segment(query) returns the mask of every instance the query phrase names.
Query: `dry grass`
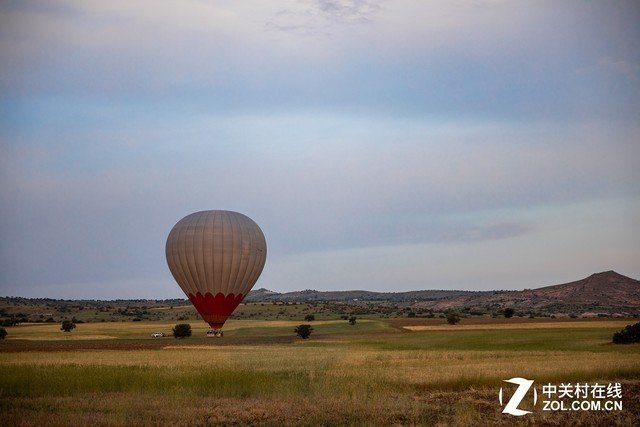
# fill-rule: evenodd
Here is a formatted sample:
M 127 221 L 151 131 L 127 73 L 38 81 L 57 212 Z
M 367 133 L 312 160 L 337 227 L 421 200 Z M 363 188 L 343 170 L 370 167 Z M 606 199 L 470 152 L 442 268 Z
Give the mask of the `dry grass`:
M 104 339 L 151 339 L 150 334 L 156 331 L 164 332 L 169 335 L 177 322 L 153 321 L 144 321 L 142 322 L 109 322 L 87 323 L 78 324 L 76 329 L 68 333 L 60 330 L 60 324 L 34 323 L 29 323 L 7 328 L 8 333 L 7 340 L 81 340 Z M 276 331 L 284 328 L 291 329 L 303 322 L 299 320 L 276 320 L 272 321 L 252 320 L 229 320 L 224 327 L 226 335 L 233 335 L 239 330 L 248 330 L 257 329 L 261 331 L 270 330 Z M 193 334 L 203 336 L 211 327 L 202 321 L 180 322 L 181 323 L 191 323 Z M 346 324 L 343 320 L 322 320 L 313 322 L 314 327 L 328 327 Z M 360 320 L 364 325 L 373 321 Z
M 640 368 L 637 353 L 546 352 L 511 352 L 467 351 L 463 352 L 416 350 L 412 351 L 393 351 L 356 347 L 331 347 L 319 349 L 315 346 L 297 345 L 272 345 L 268 346 L 238 346 L 208 347 L 204 346 L 168 347 L 159 351 L 137 350 L 126 351 L 120 350 L 59 352 L 54 355 L 38 352 L 24 352 L 18 357 L 13 353 L 0 353 L 0 365 L 8 369 L 13 366 L 47 367 L 52 366 L 96 366 L 188 369 L 205 371 L 211 369 L 244 372 L 295 372 L 301 370 L 321 373 L 325 377 L 332 377 L 340 380 L 350 378 L 350 387 L 368 386 L 372 384 L 397 383 L 415 385 L 425 388 L 434 388 L 456 384 L 484 384 L 515 376 L 526 376 L 548 380 L 559 378 L 596 378 L 603 375 L 608 376 L 614 373 L 640 376 Z
M 426 325 L 415 325 L 403 326 L 403 328 L 412 331 L 425 331 L 429 330 L 434 331 L 471 330 L 500 330 L 507 329 L 511 330 L 522 329 L 533 329 L 537 330 L 544 329 L 579 329 L 602 328 L 622 328 L 630 322 L 627 320 L 607 320 L 605 321 L 566 321 L 544 322 L 535 321 L 512 323 L 483 323 L 448 325 L 450 324 Z
M 288 343 L 234 345 L 229 339 L 152 340 L 145 336 L 144 341 L 162 344 L 152 349 L 136 348 L 137 335 L 162 328 L 160 323 L 84 324 L 71 334 L 84 330 L 82 336 L 121 334 L 121 339 L 99 341 L 100 346 L 88 351 L 69 346 L 70 351 L 24 351 L 0 352 L 0 411 L 3 425 L 210 425 L 214 424 L 303 425 L 369 424 L 380 425 L 415 424 L 431 425 L 540 424 L 633 425 L 640 417 L 640 346 L 613 346 L 608 343 L 611 330 L 620 326 L 615 322 L 560 322 L 562 327 L 530 328 L 524 333 L 502 329 L 499 324 L 490 329 L 450 332 L 439 330 L 404 332 L 371 322 L 353 328 L 337 322 L 316 322 L 317 328 L 332 331 L 307 341 L 298 340 Z M 537 413 L 519 420 L 501 415 L 496 394 L 502 380 L 516 376 L 535 379 L 537 383 L 624 381 L 625 410 L 620 413 Z M 231 325 L 239 336 L 286 333 L 298 322 L 235 321 Z M 27 340 L 51 325 L 12 328 L 13 339 L 0 344 L 6 348 L 20 344 L 17 335 Z M 525 340 L 529 349 L 498 349 L 499 340 L 515 343 L 514 339 Z M 130 350 L 114 349 L 113 343 L 130 344 Z M 197 333 L 204 333 L 207 325 L 193 325 Z M 552 341 L 573 343 L 560 349 Z M 59 332 L 46 329 L 45 335 Z
M 631 399 L 640 394 L 640 383 L 623 383 L 630 397 L 624 398 L 624 407 L 633 409 L 617 413 L 595 412 L 569 413 L 549 413 L 537 412 L 519 419 L 501 414 L 496 402 L 495 389 L 475 388 L 457 392 L 431 391 L 407 395 L 398 394 L 377 398 L 344 395 L 337 389 L 331 395 L 319 397 L 295 396 L 269 399 L 243 398 L 213 398 L 205 396 L 171 396 L 122 393 L 101 393 L 70 397 L 43 397 L 28 399 L 7 399 L 0 401 L 0 412 L 5 425 L 25 426 L 34 425 L 43 426 L 90 425 L 103 426 L 126 425 L 166 425 L 189 426 L 222 425 L 308 426 L 315 425 L 400 425 L 461 426 L 496 425 L 503 426 L 526 425 L 564 426 L 568 425 L 603 426 L 635 426 L 640 418 L 639 405 Z

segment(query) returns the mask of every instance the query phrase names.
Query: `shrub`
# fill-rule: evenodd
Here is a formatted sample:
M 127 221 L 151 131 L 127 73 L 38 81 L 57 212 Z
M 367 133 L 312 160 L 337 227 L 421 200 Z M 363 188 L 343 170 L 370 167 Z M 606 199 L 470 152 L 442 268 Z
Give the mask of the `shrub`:
M 515 314 L 515 310 L 512 308 L 508 308 L 504 309 L 504 317 L 507 318 L 511 318 Z
M 459 315 L 455 313 L 449 313 L 448 315 L 447 313 L 446 319 L 449 324 L 454 325 L 458 323 L 461 319 Z
M 173 329 L 173 334 L 174 338 L 181 338 L 190 337 L 192 334 L 192 332 L 190 324 L 176 324 L 176 325 Z
M 313 314 L 309 314 L 305 316 L 304 320 L 307 321 L 313 321 L 315 320 L 315 316 Z
M 70 320 L 63 320 L 61 326 L 60 330 L 64 331 L 65 332 L 69 332 L 75 328 L 76 328 L 76 324 Z
M 409 313 L 408 311 L 407 317 L 411 318 L 415 318 L 416 317 L 416 313 L 412 311 L 410 311 Z
M 620 331 L 613 334 L 613 343 L 618 344 L 623 344 L 640 343 L 640 322 L 635 324 L 625 326 L 625 328 Z
M 356 316 L 352 316 L 350 317 L 349 317 L 348 321 L 350 325 L 354 325 L 356 324 L 356 320 L 357 320 Z
M 0 326 L 14 326 L 18 323 L 17 322 L 14 318 L 5 318 L 7 319 L 2 319 L 0 322 Z
M 313 330 L 312 326 L 307 324 L 306 324 L 302 324 L 300 325 L 294 329 L 294 332 L 303 339 L 307 339 L 311 334 Z
M 0 328 L 0 339 L 5 339 L 5 338 L 7 334 L 7 332 L 5 328 Z

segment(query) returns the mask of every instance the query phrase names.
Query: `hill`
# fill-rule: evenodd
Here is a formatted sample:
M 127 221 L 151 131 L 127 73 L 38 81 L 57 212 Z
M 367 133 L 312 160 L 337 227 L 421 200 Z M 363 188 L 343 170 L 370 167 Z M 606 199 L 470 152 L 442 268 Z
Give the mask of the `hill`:
M 518 291 L 490 291 L 424 290 L 404 292 L 376 292 L 360 290 L 344 291 L 322 291 L 310 290 L 282 293 L 261 289 L 250 292 L 243 304 L 233 313 L 233 318 L 260 319 L 266 320 L 300 318 L 313 313 L 318 319 L 338 318 L 345 315 L 399 317 L 409 316 L 432 317 L 453 310 L 465 315 L 498 314 L 507 307 L 514 308 L 519 315 L 549 316 L 554 315 L 598 316 L 621 315 L 640 316 L 640 281 L 619 274 L 613 271 L 605 271 L 574 282 Z M 189 301 L 184 299 L 160 300 L 118 300 L 110 301 L 88 300 L 59 300 L 44 298 L 0 297 L 0 321 L 3 325 L 27 322 L 58 322 L 65 318 L 89 322 L 139 321 L 146 320 L 178 321 L 197 318 L 196 312 Z
M 469 297 L 482 295 L 492 292 L 446 290 L 425 290 L 402 292 L 377 292 L 360 290 L 344 291 L 323 291 L 309 290 L 280 293 L 272 291 L 263 288 L 256 290 L 251 290 L 245 299 L 246 302 L 269 301 L 304 302 L 316 301 L 331 302 L 361 301 L 398 302 L 433 301 L 458 297 Z
M 622 275 L 613 271 L 608 271 L 594 274 L 586 278 L 572 282 L 533 289 L 527 289 L 520 291 L 510 291 L 496 292 L 479 295 L 457 297 L 431 304 L 420 304 L 436 310 L 453 309 L 459 309 L 463 307 L 478 307 L 487 310 L 492 310 L 511 307 L 521 311 L 539 311 L 555 313 L 559 312 L 596 315 L 600 313 L 640 313 L 640 281 Z
M 531 290 L 526 290 L 519 292 L 522 297 L 551 300 L 556 299 L 586 304 L 608 304 L 616 306 L 640 306 L 640 281 L 627 277 L 613 271 L 600 272 L 578 281 Z

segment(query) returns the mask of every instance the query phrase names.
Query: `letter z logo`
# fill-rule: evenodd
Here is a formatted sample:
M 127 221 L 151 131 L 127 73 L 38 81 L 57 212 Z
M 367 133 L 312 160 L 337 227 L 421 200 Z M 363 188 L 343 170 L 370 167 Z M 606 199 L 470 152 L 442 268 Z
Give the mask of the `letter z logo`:
M 535 381 L 517 377 L 515 377 L 508 380 L 503 380 L 506 382 L 518 385 L 518 387 L 515 392 L 507 403 L 502 413 L 509 414 L 516 416 L 522 416 L 532 412 L 529 411 L 518 409 L 518 406 L 524 398 L 526 394 Z M 499 399 L 501 406 L 503 403 L 503 389 L 500 387 L 499 395 Z M 534 387 L 534 406 L 537 402 L 537 392 Z

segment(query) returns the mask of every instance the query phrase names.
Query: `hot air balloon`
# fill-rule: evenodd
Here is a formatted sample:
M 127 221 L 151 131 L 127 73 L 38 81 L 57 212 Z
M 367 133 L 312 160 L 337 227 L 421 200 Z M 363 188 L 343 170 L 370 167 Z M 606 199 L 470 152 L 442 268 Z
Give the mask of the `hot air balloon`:
M 218 210 L 195 212 L 179 220 L 169 233 L 166 244 L 166 256 L 169 268 L 174 278 L 202 317 L 214 331 L 220 330 L 227 319 L 255 284 L 263 269 L 265 263 L 267 250 L 265 237 L 258 225 L 250 218 L 237 212 Z

